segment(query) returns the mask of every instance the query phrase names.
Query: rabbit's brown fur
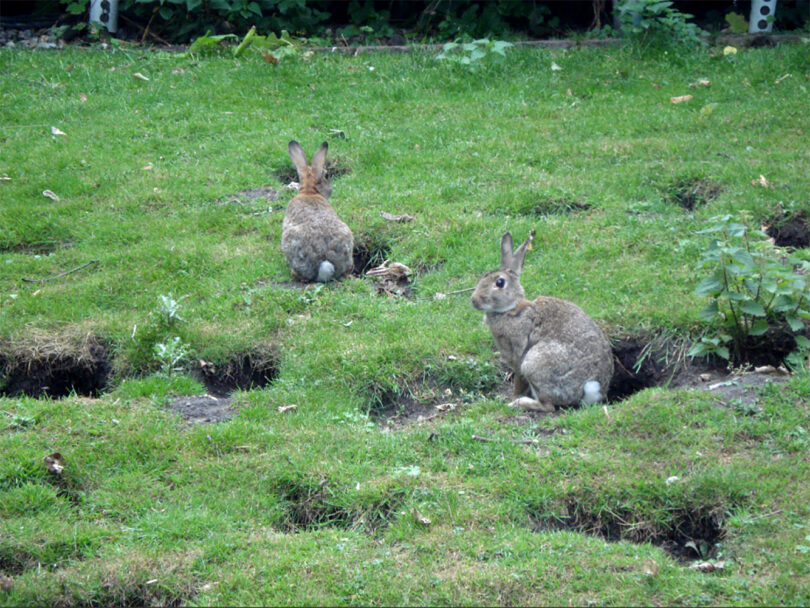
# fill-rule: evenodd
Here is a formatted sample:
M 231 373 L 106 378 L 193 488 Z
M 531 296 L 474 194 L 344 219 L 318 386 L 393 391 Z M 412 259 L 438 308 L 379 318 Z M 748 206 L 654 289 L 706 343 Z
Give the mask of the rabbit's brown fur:
M 300 183 L 299 192 L 288 204 L 282 226 L 281 248 L 290 266 L 293 276 L 306 281 L 325 281 L 337 279 L 353 269 L 353 235 L 347 225 L 341 221 L 327 200 L 331 194 L 331 186 L 326 173 L 326 153 L 329 146 L 325 141 L 313 156 L 311 166 L 307 163 L 305 154 L 298 142 L 290 141 L 289 146 L 289 155 L 297 169 Z
M 511 234 L 506 233 L 501 241 L 502 260 L 500 269 L 486 273 L 479 281 L 471 300 L 474 307 L 486 313 L 485 319 L 503 359 L 514 371 L 515 404 L 531 409 L 551 411 L 557 406 L 577 404 L 583 401 L 595 401 L 605 396 L 613 373 L 613 359 L 611 347 L 603 333 L 581 308 L 568 301 L 552 297 L 541 296 L 532 301 L 527 300 L 519 278 L 526 252 L 534 234 L 513 254 Z

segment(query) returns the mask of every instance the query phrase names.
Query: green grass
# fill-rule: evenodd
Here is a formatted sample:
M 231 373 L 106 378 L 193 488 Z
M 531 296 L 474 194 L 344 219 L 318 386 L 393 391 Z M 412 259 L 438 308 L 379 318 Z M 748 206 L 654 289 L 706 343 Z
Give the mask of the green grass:
M 113 380 L 100 398 L 0 399 L 0 605 L 245 605 L 280 604 L 515 605 L 802 605 L 810 603 L 810 490 L 810 377 L 805 373 L 762 391 L 759 408 L 720 404 L 702 392 L 649 389 L 619 403 L 569 411 L 560 416 L 518 423 L 495 389 L 503 383 L 489 333 L 464 293 L 436 300 L 432 295 L 467 288 L 498 262 L 498 238 L 508 229 L 519 239 L 538 230 L 521 279 L 528 295 L 549 294 L 578 302 L 614 338 L 630 335 L 697 335 L 704 302 L 693 296 L 706 219 L 731 212 L 756 228 L 778 208 L 808 210 L 810 51 L 802 44 L 723 55 L 712 51 L 650 55 L 627 48 L 559 52 L 512 48 L 503 64 L 485 65 L 474 74 L 424 54 L 339 56 L 326 54 L 269 65 L 260 59 L 198 58 L 141 50 L 0 51 L 0 177 L 0 293 L 0 363 L 53 349 L 81 360 L 90 336 L 107 347 Z M 418 271 L 410 299 L 379 296 L 371 279 L 354 276 L 320 289 L 292 290 L 279 242 L 286 192 L 277 177 L 291 168 L 285 145 L 294 138 L 309 152 L 328 139 L 330 159 L 346 172 L 334 182 L 333 204 L 359 241 Z M 235 393 L 238 415 L 228 422 L 190 427 L 164 407 L 174 396 L 201 394 L 205 389 L 186 374 L 164 378 L 153 347 L 175 336 L 188 346 L 187 368 L 202 359 L 220 367 L 240 354 L 278 351 L 277 376 L 267 387 Z M 703 574 L 651 543 L 703 520 L 719 522 L 725 532 L 713 554 L 726 568 Z M 400 396 L 427 403 L 455 402 L 458 410 L 421 424 L 384 431 L 376 416 L 383 401 Z M 713 185 L 711 201 L 687 211 L 676 203 L 676 193 L 699 182 Z M 232 202 L 229 195 L 263 185 L 281 190 L 279 202 Z M 173 294 L 183 321 L 161 318 L 159 297 Z M 55 451 L 65 457 L 62 477 L 48 474 L 42 459 Z M 27 283 L 76 268 L 93 259 L 99 263 L 57 279 Z M 414 222 L 392 224 L 380 212 L 410 214 Z M 693 101 L 672 105 L 670 97 L 689 93 Z M 773 188 L 751 184 L 763 174 Z M 702 77 L 712 85 L 688 87 Z

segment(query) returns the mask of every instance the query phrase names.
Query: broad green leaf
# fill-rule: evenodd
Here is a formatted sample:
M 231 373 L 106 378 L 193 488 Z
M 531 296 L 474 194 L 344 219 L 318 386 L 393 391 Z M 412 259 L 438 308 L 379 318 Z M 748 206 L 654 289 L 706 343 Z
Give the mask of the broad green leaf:
M 776 312 L 785 312 L 796 308 L 797 303 L 792 297 L 783 294 L 776 297 L 771 307 Z
M 708 349 L 705 343 L 701 342 L 695 342 L 687 353 L 688 357 L 697 357 L 704 356 L 708 354 Z
M 747 229 L 745 225 L 738 223 L 731 223 L 726 226 L 726 231 L 730 236 L 735 237 L 741 237 L 745 235 Z
M 730 353 L 727 347 L 723 346 L 716 348 L 716 354 L 722 358 L 728 361 L 730 357 Z
M 804 330 L 804 324 L 801 320 L 796 317 L 792 315 L 789 315 L 785 317 L 788 324 L 793 332 L 798 332 Z
M 695 295 L 702 297 L 711 297 L 720 294 L 724 288 L 724 282 L 716 275 L 712 275 L 702 280 L 694 290 Z
M 745 302 L 740 305 L 740 310 L 746 314 L 757 317 L 764 317 L 766 313 L 763 306 L 758 302 L 751 300 Z
M 793 337 L 798 348 L 805 349 L 810 349 L 810 341 L 805 336 L 801 335 L 797 335 Z
M 751 335 L 756 336 L 762 335 L 768 331 L 769 325 L 767 321 L 763 319 L 757 319 L 753 324 L 750 329 L 748 333 Z
M 709 322 L 713 320 L 718 315 L 719 311 L 719 307 L 717 301 L 711 301 L 700 313 L 700 317 L 704 320 Z

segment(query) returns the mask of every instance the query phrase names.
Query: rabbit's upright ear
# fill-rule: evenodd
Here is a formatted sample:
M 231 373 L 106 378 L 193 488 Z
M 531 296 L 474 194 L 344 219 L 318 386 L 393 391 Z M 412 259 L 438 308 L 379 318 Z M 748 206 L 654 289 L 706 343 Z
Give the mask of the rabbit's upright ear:
M 502 236 L 500 245 L 501 249 L 501 270 L 509 270 L 513 269 L 514 256 L 513 255 L 513 242 L 511 233 L 507 232 Z
M 528 238 L 520 245 L 516 251 L 513 250 L 513 242 L 511 234 L 508 232 L 504 234 L 501 240 L 501 270 L 510 270 L 519 276 L 522 270 L 526 253 L 535 235 L 535 231 L 533 229 Z
M 303 149 L 297 141 L 293 140 L 288 143 L 288 153 L 299 174 L 299 181 L 302 181 L 302 177 L 306 174 L 307 165 L 308 167 L 306 156 Z
M 314 154 L 312 160 L 312 167 L 315 179 L 319 180 L 324 173 L 326 165 L 326 158 L 328 147 L 328 143 L 324 141 Z
M 524 263 L 526 254 L 531 245 L 532 242 L 535 235 L 535 230 L 532 230 L 527 238 L 518 248 L 514 253 L 511 269 L 517 274 L 520 275 Z

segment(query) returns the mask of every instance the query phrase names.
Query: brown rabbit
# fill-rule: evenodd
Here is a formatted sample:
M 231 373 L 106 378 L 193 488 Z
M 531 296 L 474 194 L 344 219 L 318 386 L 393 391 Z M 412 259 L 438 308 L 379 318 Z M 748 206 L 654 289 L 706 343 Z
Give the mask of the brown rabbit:
M 501 265 L 499 270 L 487 272 L 479 281 L 471 298 L 472 304 L 476 309 L 485 312 L 485 319 L 503 359 L 514 371 L 514 400 L 511 405 L 533 410 L 552 411 L 558 406 L 597 402 L 605 397 L 613 372 L 612 350 L 604 334 L 596 324 L 581 308 L 566 300 L 542 296 L 532 301 L 527 300 L 519 279 L 527 250 L 534 236 L 533 230 L 528 239 L 514 253 L 512 238 L 508 232 L 501 238 Z
M 287 207 L 282 226 L 281 248 L 290 266 L 293 276 L 305 281 L 325 282 L 337 279 L 353 269 L 353 235 L 348 226 L 342 222 L 328 201 L 332 190 L 326 171 L 326 157 L 328 145 L 325 141 L 313 155 L 311 167 L 307 162 L 304 151 L 296 141 L 290 141 L 288 147 L 290 157 L 297 170 L 299 178 L 299 194 L 292 199 Z

